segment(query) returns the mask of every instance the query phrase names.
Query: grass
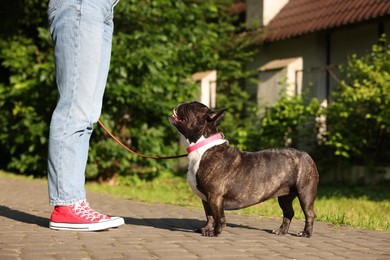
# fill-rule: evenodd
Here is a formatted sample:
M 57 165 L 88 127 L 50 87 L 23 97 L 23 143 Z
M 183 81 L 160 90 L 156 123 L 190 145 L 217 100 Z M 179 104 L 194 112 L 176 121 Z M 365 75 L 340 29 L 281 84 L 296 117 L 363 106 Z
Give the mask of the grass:
M 352 227 L 379 230 L 390 230 L 390 190 L 387 186 L 379 187 L 347 186 L 340 185 L 336 186 L 320 186 L 315 204 L 316 216 L 316 221 L 323 221 L 332 223 L 336 225 L 347 225 Z M 199 198 L 194 195 L 185 180 L 181 177 L 163 176 L 150 181 L 144 181 L 137 178 L 125 178 L 121 179 L 120 184 L 115 186 L 102 185 L 91 183 L 87 184 L 87 189 L 93 191 L 103 192 L 120 196 L 128 199 L 154 203 L 164 203 L 192 207 L 202 208 L 202 204 Z M 236 212 L 242 214 L 270 217 L 282 217 L 282 212 L 275 198 L 256 205 Z M 298 198 L 294 202 L 295 217 L 298 219 L 304 219 L 304 215 L 300 208 Z

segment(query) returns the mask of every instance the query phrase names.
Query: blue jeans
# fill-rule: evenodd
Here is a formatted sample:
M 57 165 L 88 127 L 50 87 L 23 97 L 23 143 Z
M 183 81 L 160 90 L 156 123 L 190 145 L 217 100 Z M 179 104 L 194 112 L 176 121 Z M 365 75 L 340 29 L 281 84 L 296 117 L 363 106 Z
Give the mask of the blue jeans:
M 118 0 L 50 0 L 48 10 L 50 30 L 54 45 L 54 53 L 56 69 L 56 76 L 59 98 L 51 119 L 50 128 L 48 154 L 48 181 L 49 203 L 53 205 L 70 205 L 86 199 L 85 186 L 85 169 L 88 156 L 89 142 L 93 129 L 93 125 L 99 118 L 102 106 L 102 101 L 110 63 L 113 26 L 113 9 Z

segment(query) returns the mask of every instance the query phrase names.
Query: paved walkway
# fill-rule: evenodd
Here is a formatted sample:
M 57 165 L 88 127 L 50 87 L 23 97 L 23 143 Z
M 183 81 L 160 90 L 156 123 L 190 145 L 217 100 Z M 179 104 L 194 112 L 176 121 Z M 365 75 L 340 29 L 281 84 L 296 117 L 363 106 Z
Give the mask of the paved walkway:
M 89 193 L 89 202 L 97 210 L 114 215 L 119 215 L 125 218 L 126 225 L 107 231 L 89 233 L 66 231 L 54 231 L 47 228 L 52 207 L 47 205 L 47 187 L 45 181 L 29 180 L 0 176 L 0 259 L 167 259 L 273 259 L 390 259 L 390 232 L 361 230 L 350 228 L 338 228 L 324 222 L 315 222 L 313 237 L 309 239 L 296 237 L 292 234 L 302 230 L 303 221 L 293 221 L 288 235 L 281 237 L 271 234 L 271 230 L 279 225 L 281 220 L 257 217 L 240 216 L 233 213 L 227 215 L 228 226 L 224 230 L 221 237 L 215 238 L 204 237 L 192 231 L 203 223 L 203 210 L 168 205 L 140 203 L 97 193 Z

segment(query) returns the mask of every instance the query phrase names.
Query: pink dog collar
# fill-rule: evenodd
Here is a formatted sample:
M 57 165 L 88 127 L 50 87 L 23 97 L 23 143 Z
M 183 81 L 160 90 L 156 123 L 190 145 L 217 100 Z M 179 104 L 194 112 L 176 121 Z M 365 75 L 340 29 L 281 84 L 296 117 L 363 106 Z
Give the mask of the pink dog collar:
M 187 148 L 187 152 L 190 153 L 200 148 L 213 141 L 224 138 L 223 134 L 219 133 L 218 133 L 214 135 L 213 135 L 206 139 Z

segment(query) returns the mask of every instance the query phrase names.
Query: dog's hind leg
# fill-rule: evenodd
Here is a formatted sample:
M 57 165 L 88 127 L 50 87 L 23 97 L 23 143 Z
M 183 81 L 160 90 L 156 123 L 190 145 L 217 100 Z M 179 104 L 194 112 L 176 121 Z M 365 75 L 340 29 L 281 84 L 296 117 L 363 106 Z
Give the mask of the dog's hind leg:
M 305 226 L 303 231 L 298 233 L 297 235 L 301 237 L 306 237 L 308 238 L 312 236 L 314 219 L 315 218 L 314 201 L 316 197 L 317 189 L 317 183 L 312 183 L 307 187 L 305 187 L 309 190 L 303 194 L 299 194 L 298 197 L 300 204 L 305 216 Z
M 287 234 L 292 219 L 294 215 L 294 211 L 293 208 L 292 203 L 296 196 L 295 194 L 291 194 L 287 195 L 278 197 L 278 202 L 283 212 L 283 221 L 281 225 L 278 229 L 273 230 L 272 233 L 279 235 L 283 235 Z

